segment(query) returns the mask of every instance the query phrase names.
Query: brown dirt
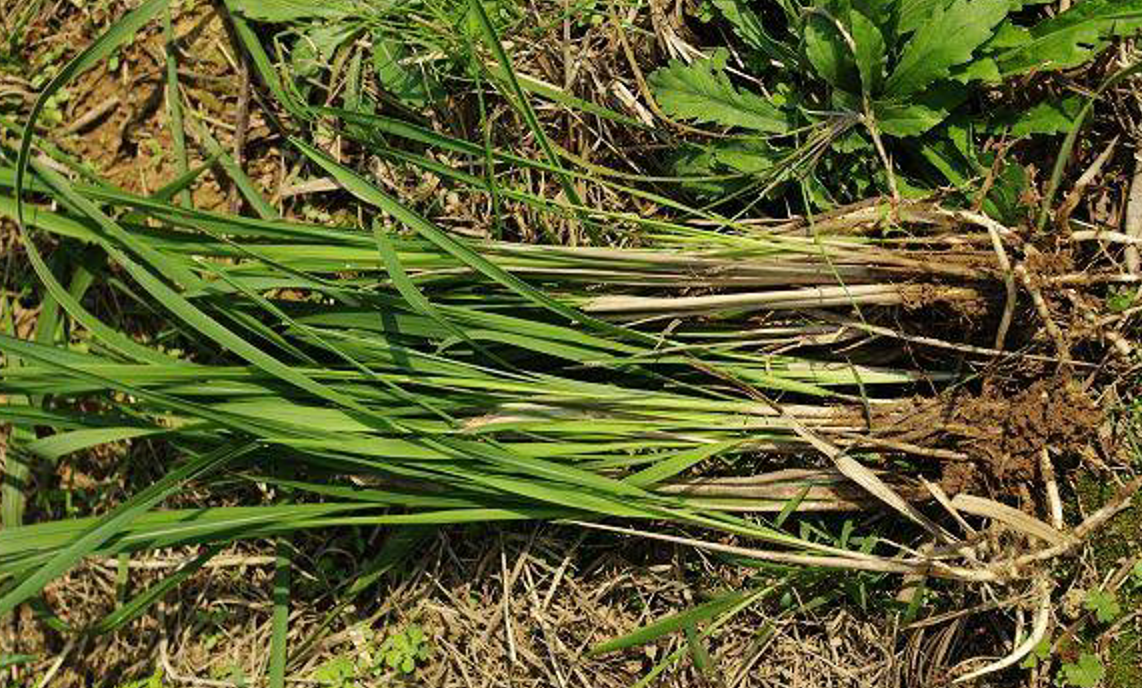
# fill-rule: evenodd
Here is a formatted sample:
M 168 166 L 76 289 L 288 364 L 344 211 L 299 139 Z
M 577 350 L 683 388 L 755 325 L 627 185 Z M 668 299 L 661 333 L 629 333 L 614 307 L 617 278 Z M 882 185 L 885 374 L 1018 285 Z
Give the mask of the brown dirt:
M 1078 456 L 1097 439 L 1104 417 L 1102 410 L 1082 389 L 1078 382 L 1069 378 L 1038 380 L 1025 389 L 1012 393 L 993 383 L 985 383 L 980 395 L 973 398 L 958 397 L 951 401 L 950 418 L 947 427 L 956 437 L 956 446 L 974 459 L 973 464 L 953 463 L 946 466 L 943 486 L 951 495 L 960 491 L 985 488 L 990 489 L 1038 480 L 1039 454 L 1045 447 L 1055 455 Z
M 55 144 L 97 171 L 102 177 L 129 192 L 147 195 L 179 176 L 165 100 L 165 39 L 161 23 L 157 22 L 140 31 L 132 43 L 118 51 L 115 71 L 106 60 L 65 87 L 70 95 L 64 107 L 61 125 L 49 128 Z M 233 64 L 235 57 L 220 16 L 210 3 L 195 3 L 174 12 L 172 26 L 176 39 L 180 85 L 184 98 L 184 119 L 206 127 L 227 152 L 233 155 L 233 121 L 237 105 L 238 83 Z M 58 64 L 74 55 L 74 48 L 88 44 L 131 3 L 114 3 L 88 14 L 65 6 L 31 27 L 24 58 L 33 64 L 46 52 L 59 51 Z M 264 189 L 274 191 L 281 183 L 279 152 L 274 144 L 276 137 L 256 110 L 251 116 L 244 154 L 246 173 Z M 220 168 L 207 171 L 191 189 L 194 206 L 206 210 L 225 210 L 234 194 L 232 185 Z M 113 98 L 118 104 L 90 125 L 72 134 L 62 130 Z M 187 134 L 188 168 L 194 168 L 206 160 L 201 146 Z
M 1075 257 L 1074 252 L 1070 247 L 1048 252 L 1042 251 L 1028 254 L 1024 261 L 1029 275 L 1033 281 L 1040 280 L 1044 277 L 1069 273 L 1075 269 Z

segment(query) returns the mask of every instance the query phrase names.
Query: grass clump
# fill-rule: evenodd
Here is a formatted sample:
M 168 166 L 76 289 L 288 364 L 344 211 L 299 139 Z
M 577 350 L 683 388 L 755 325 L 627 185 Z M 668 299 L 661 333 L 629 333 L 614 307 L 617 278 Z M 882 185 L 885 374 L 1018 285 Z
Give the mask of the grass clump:
M 1076 66 L 1133 25 L 1134 13 L 1093 0 L 1049 21 L 1008 2 L 938 2 L 932 29 L 904 12 L 918 3 L 775 5 L 758 14 L 741 2 L 714 4 L 757 54 L 748 63 L 787 82 L 770 94 L 749 93 L 731 80 L 727 54 L 668 64 L 649 79 L 665 116 L 726 127 L 732 136 L 702 145 L 705 169 L 678 169 L 705 183 L 729 175 L 748 185 L 722 191 L 795 189 L 802 208 L 831 211 L 758 223 L 717 203 L 698 208 L 674 194 L 679 180 L 613 172 L 571 153 L 547 132 L 533 98 L 577 107 L 613 124 L 630 118 L 519 74 L 500 33 L 520 23 L 513 6 L 428 2 L 363 14 L 356 3 L 226 3 L 235 37 L 282 117 L 292 163 L 334 188 L 345 227 L 288 220 L 204 126 L 188 117 L 187 127 L 258 217 L 196 209 L 184 194 L 207 170 L 180 163 L 180 178 L 151 194 L 130 193 L 98 178 L 80 182 L 41 157 L 35 121 L 68 81 L 113 53 L 166 7 L 150 0 L 65 66 L 39 96 L 18 149 L 2 151 L 0 213 L 19 223 L 22 246 L 40 282 L 41 316 L 31 337 L 0 334 L 2 417 L 19 428 L 8 457 L 0 548 L 0 613 L 43 602 L 44 587 L 89 557 L 120 558 L 171 547 L 199 547 L 196 558 L 96 620 L 68 630 L 101 634 L 125 627 L 235 541 L 269 540 L 275 547 L 268 681 L 278 687 L 332 619 L 398 561 L 414 556 L 417 527 L 540 520 L 693 547 L 767 575 L 595 648 L 598 655 L 684 633 L 687 643 L 650 668 L 646 682 L 686 655 L 709 668 L 708 639 L 743 610 L 771 601 L 802 611 L 793 594 L 847 570 L 817 604 L 846 595 L 867 605 L 869 585 L 899 575 L 909 587 L 893 605 L 909 622 L 949 614 L 997 588 L 1032 609 L 1034 630 L 1001 659 L 956 669 L 961 678 L 1000 671 L 1022 660 L 1045 636 L 1054 586 L 1048 570 L 1110 516 L 1070 528 L 970 491 L 948 495 L 941 486 L 947 467 L 977 459 L 947 402 L 971 382 L 947 351 L 980 366 L 1013 359 L 1012 342 L 1038 364 L 1089 367 L 1084 350 L 1051 328 L 1065 289 L 1118 280 L 1118 271 L 1081 242 L 1106 239 L 1099 231 L 1059 241 L 1084 259 L 1028 276 L 1028 266 L 1054 265 L 1023 228 L 1002 225 L 998 195 L 981 196 L 984 214 L 908 196 L 914 180 L 891 162 L 914 148 L 963 193 L 969 177 L 999 160 L 977 157 L 970 171 L 933 163 L 942 149 L 973 140 L 965 124 L 973 88 L 1026 71 L 1018 57 L 1035 39 L 1052 51 L 1054 68 Z M 102 514 L 29 523 L 25 491 L 35 471 L 49 471 L 78 452 L 122 441 L 162 441 L 159 477 Z M 391 533 L 316 632 L 299 645 L 288 633 L 299 538 L 327 529 L 370 527 Z M 409 203 L 366 163 L 377 161 L 487 202 L 493 229 L 516 207 L 549 228 L 571 227 L 594 246 L 535 245 L 461 235 Z M 425 66 L 440 45 L 455 45 L 455 81 L 514 109 L 531 149 L 446 132 L 416 113 L 446 97 L 445 73 Z M 377 648 L 387 666 L 407 673 L 425 659 L 423 638 L 409 626 Z M 866 511 L 890 513 L 892 538 L 845 518 L 815 522 L 795 513 Z M 148 324 L 141 335 L 95 311 L 96 296 L 128 304 L 117 317 Z M 1027 473 L 1051 480 L 1049 447 L 1036 445 Z M 394 26 L 424 28 L 407 55 L 389 39 Z M 168 55 L 167 116 L 183 110 Z M 1011 328 L 1017 311 L 1042 318 L 1045 330 Z M 765 12 L 783 18 L 781 39 L 763 31 Z M 618 209 L 591 205 L 601 193 L 625 198 Z M 339 102 L 321 78 L 348 78 Z M 955 321 L 936 337 L 921 328 L 936 319 Z M 1064 43 L 1062 35 L 1094 37 L 1088 48 Z M 366 40 L 379 92 L 368 90 Z M 820 170 L 855 183 L 827 188 Z M 257 23 L 285 29 L 263 42 Z M 844 205 L 877 189 L 891 197 Z M 1109 497 L 1118 509 L 1132 496 L 1124 489 Z M 324 678 L 348 682 L 341 662 Z M 640 134 L 678 142 L 677 132 L 655 132 Z M 1033 303 L 1020 304 L 1016 275 Z

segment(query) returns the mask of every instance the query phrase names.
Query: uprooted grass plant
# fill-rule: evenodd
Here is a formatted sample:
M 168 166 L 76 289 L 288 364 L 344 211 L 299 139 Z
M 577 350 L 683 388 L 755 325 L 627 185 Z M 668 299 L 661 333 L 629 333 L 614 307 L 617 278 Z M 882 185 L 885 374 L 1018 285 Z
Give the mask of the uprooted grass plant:
M 252 22 L 290 23 L 294 77 L 313 76 L 303 61 L 349 60 L 350 88 L 362 80 L 356 39 L 384 28 L 387 17 L 351 22 L 353 3 L 229 3 L 234 31 L 262 82 L 286 114 L 462 190 L 524 207 L 541 221 L 575 223 L 587 237 L 627 236 L 634 247 L 533 245 L 459 236 L 415 210 L 314 141 L 292 137 L 293 152 L 359 210 L 359 225 L 338 228 L 285 219 L 205 130 L 195 136 L 231 177 L 258 218 L 195 210 L 182 194 L 207 168 L 191 169 L 149 197 L 60 173 L 76 166 L 34 134 L 34 119 L 52 92 L 105 57 L 165 8 L 150 0 L 70 63 L 42 93 L 17 150 L 4 150 L 0 213 L 18 222 L 27 258 L 40 281 L 42 304 L 34 338 L 1 335 L 0 416 L 18 428 L 8 455 L 0 536 L 1 614 L 29 602 L 52 619 L 40 596 L 46 584 L 83 560 L 190 544 L 206 548 L 185 567 L 76 633 L 120 629 L 235 540 L 277 538 L 279 555 L 269 682 L 280 686 L 297 650 L 286 647 L 292 534 L 359 524 L 395 530 L 354 591 L 408 551 L 407 526 L 542 519 L 704 548 L 749 566 L 852 570 L 900 575 L 917 590 L 953 582 L 1034 601 L 1031 630 L 1001 658 L 957 670 L 960 681 L 1015 665 L 1047 636 L 1051 610 L 1050 567 L 1128 502 L 1136 481 L 1075 529 L 1064 527 L 1046 445 L 1033 463 L 1048 485 L 1044 520 L 966 489 L 952 496 L 940 485 L 945 466 L 973 459 L 947 403 L 973 376 L 934 351 L 986 362 L 1021 355 L 1047 366 L 1082 366 L 1046 311 L 1044 294 L 1126 279 L 1098 261 L 1029 276 L 1046 247 L 981 212 L 902 197 L 893 161 L 925 127 L 943 127 L 918 146 L 925 151 L 972 139 L 969 129 L 946 123 L 969 98 L 963 86 L 1023 73 L 1030 55 L 1059 69 L 1089 59 L 1102 42 L 1136 28 L 1136 12 L 1094 0 L 1045 22 L 1026 23 L 1020 2 L 776 3 L 757 14 L 742 2 L 714 3 L 756 55 L 747 64 L 790 80 L 767 97 L 748 95 L 729 81 L 726 55 L 667 66 L 649 78 L 663 113 L 775 135 L 715 139 L 699 179 L 717 178 L 720 165 L 794 187 L 811 209 L 881 190 L 896 197 L 762 225 L 673 197 L 663 187 L 585 167 L 547 138 L 529 99 L 539 97 L 574 106 L 573 97 L 516 74 L 498 34 L 505 16 L 477 2 L 415 6 L 450 10 L 435 19 L 467 26 L 465 70 L 497 88 L 526 124 L 539 159 L 376 112 L 360 91 L 335 109 L 280 75 Z M 100 444 L 159 439 L 172 449 L 165 475 L 104 515 L 25 524 L 29 472 Z M 595 649 L 610 652 L 683 629 L 698 641 L 778 587 L 734 591 Z M 888 509 L 905 525 L 896 537 L 833 535 L 789 528 L 793 512 Z M 435 97 L 413 58 L 373 62 L 388 94 L 413 107 Z M 158 508 L 190 483 L 226 495 L 259 485 L 266 501 L 194 508 Z M 588 185 L 658 204 L 654 216 L 591 207 L 577 196 Z M 93 312 L 87 297 L 97 289 L 114 293 L 148 332 L 138 337 Z M 878 180 L 854 189 L 833 189 L 800 165 L 837 154 L 830 175 Z M 551 175 L 562 193 L 553 199 L 496 171 Z M 1079 252 L 1091 241 L 1131 243 L 1116 232 L 1082 230 L 1064 240 L 1064 251 Z M 946 611 L 916 591 L 905 605 L 910 618 Z M 937 336 L 923 331 L 924 315 L 960 323 Z M 772 164 L 782 139 L 797 164 Z M 769 13 L 781 18 L 779 39 L 762 28 Z M 590 104 L 591 114 L 622 122 L 627 116 Z M 1094 39 L 1088 48 L 1058 47 L 1078 35 Z M 683 656 L 685 648 L 657 665 L 646 682 Z M 988 518 L 994 527 L 981 532 L 965 519 Z M 920 4 L 935 10 L 931 24 L 919 22 Z M 1016 315 L 1044 326 L 1014 328 Z M 183 110 L 174 88 L 168 110 Z

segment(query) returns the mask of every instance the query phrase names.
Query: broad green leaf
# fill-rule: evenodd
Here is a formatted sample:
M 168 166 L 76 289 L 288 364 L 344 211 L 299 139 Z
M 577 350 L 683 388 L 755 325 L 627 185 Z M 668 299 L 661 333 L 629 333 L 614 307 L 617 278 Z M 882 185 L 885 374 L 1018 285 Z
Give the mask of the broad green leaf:
M 971 60 L 974 51 L 992 36 L 994 29 L 1007 14 L 1009 0 L 955 0 L 946 9 L 936 4 L 929 18 L 922 23 L 904 47 L 899 61 L 886 82 L 885 93 L 892 97 L 904 97 L 923 90 L 936 81 L 948 76 L 951 68 Z
M 818 75 L 834 87 L 853 93 L 860 93 L 860 76 L 854 60 L 854 54 L 847 41 L 841 32 L 842 28 L 847 31 L 848 27 L 843 24 L 838 25 L 840 19 L 827 14 L 814 12 L 806 17 L 804 29 L 804 37 L 806 57 L 813 66 Z
M 1031 39 L 1031 33 L 1026 27 L 1015 24 L 1010 17 L 999 24 L 992 37 L 984 44 L 983 49 L 990 55 L 997 51 L 1012 49 L 1027 44 Z
M 1085 101 L 1081 96 L 1069 96 L 1056 100 L 1047 100 L 1023 111 L 1002 113 L 991 122 L 991 129 L 998 130 L 1004 127 L 1009 127 L 1010 136 L 1020 137 L 1032 135 L 1051 135 L 1064 133 L 1070 130 Z
M 782 63 L 787 67 L 796 67 L 801 61 L 794 46 L 790 47 L 787 43 L 769 34 L 761 17 L 749 7 L 746 0 L 712 0 L 722 15 L 733 27 L 736 34 L 749 46 L 761 52 L 771 59 Z
M 986 57 L 978 57 L 972 61 L 954 68 L 950 72 L 949 79 L 965 84 L 974 81 L 980 81 L 991 84 L 998 83 L 1003 80 L 998 65 L 993 59 Z
M 672 60 L 667 67 L 661 68 L 650 75 L 649 80 L 659 105 L 669 117 L 730 127 L 739 127 L 769 133 L 784 133 L 788 128 L 787 121 L 780 111 L 765 98 L 747 90 L 740 90 L 732 84 L 724 70 L 725 54 L 720 52 L 714 58 L 697 60 L 688 65 L 678 60 Z
M 1001 73 L 1006 76 L 1032 71 L 1068 69 L 1084 63 L 1107 46 L 1107 39 L 1117 36 L 1130 36 L 1142 31 L 1142 0 L 1089 0 L 1074 5 L 1068 10 L 1029 29 L 1029 38 L 1017 46 L 996 55 Z
M 952 0 L 898 0 L 897 4 L 899 5 L 897 30 L 901 34 L 911 33 L 919 28 L 932 18 L 934 13 L 950 4 Z
M 856 47 L 856 64 L 860 79 L 862 92 L 872 95 L 878 93 L 882 85 L 887 58 L 885 38 L 875 23 L 864 14 L 855 9 L 850 12 L 850 31 Z
M 892 43 L 899 30 L 900 16 L 902 9 L 900 0 L 850 0 L 851 9 L 864 15 L 881 33 L 887 43 Z
M 1078 688 L 1095 688 L 1105 677 L 1106 671 L 1097 654 L 1083 652 L 1076 663 L 1066 663 L 1061 666 L 1061 684 L 1065 686 L 1074 686 Z
M 1097 589 L 1092 589 L 1087 594 L 1084 600 L 1084 608 L 1094 612 L 1098 621 L 1102 623 L 1109 623 L 1115 620 L 1122 612 L 1122 608 L 1114 592 Z
M 901 101 L 893 100 L 878 101 L 873 104 L 873 111 L 882 132 L 891 136 L 904 137 L 918 136 L 927 132 L 945 120 L 953 109 L 964 101 L 968 92 L 957 84 L 951 83 L 944 83 L 926 92 Z
M 373 44 L 373 64 L 378 81 L 383 88 L 399 100 L 419 109 L 440 98 L 442 91 L 429 70 L 414 66 L 406 66 L 400 61 L 408 56 L 408 50 L 404 44 L 376 35 Z

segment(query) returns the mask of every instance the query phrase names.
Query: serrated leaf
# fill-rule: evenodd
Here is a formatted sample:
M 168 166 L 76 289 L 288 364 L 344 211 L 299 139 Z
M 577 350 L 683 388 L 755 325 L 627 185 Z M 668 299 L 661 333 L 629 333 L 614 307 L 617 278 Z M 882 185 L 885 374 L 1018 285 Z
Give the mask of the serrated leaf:
M 903 97 L 923 90 L 937 80 L 948 76 L 952 67 L 968 62 L 974 51 L 992 36 L 995 28 L 1006 16 L 1008 9 L 1008 0 L 956 0 L 946 8 L 936 5 L 927 21 L 922 24 L 905 46 L 899 61 L 886 84 L 886 92 L 895 97 Z
M 354 13 L 356 8 L 354 3 L 343 0 L 322 0 L 318 2 L 311 0 L 226 0 L 227 7 L 233 12 L 255 21 L 278 23 L 317 18 L 334 19 L 343 18 Z
M 1087 594 L 1084 601 L 1084 608 L 1094 612 L 1098 621 L 1102 623 L 1108 623 L 1113 621 L 1120 615 L 1122 610 L 1116 595 L 1112 592 L 1092 588 Z
M 1022 46 L 1032 40 L 1031 32 L 1025 27 L 1014 24 L 1010 18 L 1000 23 L 992 37 L 984 47 L 989 50 L 1005 50 Z
M 1093 688 L 1104 678 L 1106 671 L 1097 655 L 1090 653 L 1083 653 L 1076 664 L 1063 664 L 1061 668 L 1064 685 L 1075 686 L 1079 688 Z
M 949 4 L 948 0 L 900 0 L 899 4 L 898 23 L 897 29 L 900 34 L 911 33 L 923 25 L 933 14 L 938 8 L 942 9 Z
M 314 671 L 313 678 L 319 681 L 330 683 L 335 686 L 341 686 L 344 682 L 353 678 L 356 673 L 356 669 L 352 660 L 348 655 L 338 655 L 321 665 Z
M 886 58 L 886 44 L 884 36 L 873 20 L 861 12 L 854 9 L 850 14 L 850 31 L 856 47 L 855 59 L 861 82 L 862 92 L 874 94 L 879 91 L 883 81 Z
M 981 57 L 951 70 L 950 78 L 964 84 L 974 81 L 980 81 L 988 83 L 998 83 L 1003 80 L 997 64 L 992 58 Z
M 1108 38 L 1137 34 L 1142 28 L 1142 0 L 1088 0 L 1057 16 L 1039 23 L 1029 30 L 1029 40 L 1000 54 L 996 59 L 1004 76 L 1035 70 L 1059 70 L 1077 66 L 1085 62 L 1106 47 Z
M 689 65 L 674 59 L 669 64 L 650 75 L 649 82 L 660 107 L 668 116 L 679 119 L 737 127 L 770 133 L 784 133 L 788 128 L 786 120 L 778 109 L 763 97 L 746 90 L 740 90 L 733 85 L 724 70 L 724 52 L 709 59 L 697 60 Z
M 1009 135 L 1016 137 L 1035 135 L 1053 135 L 1069 131 L 1086 100 L 1080 96 L 1072 96 L 1058 100 L 1045 101 L 1023 111 L 1003 114 L 994 119 L 992 125 L 993 130 L 1003 127 L 1009 127 Z
M 859 76 L 851 51 L 833 18 L 818 14 L 811 14 L 806 19 L 804 29 L 805 54 L 817 74 L 832 86 L 854 93 L 859 92 Z
M 713 3 L 727 22 L 733 27 L 734 31 L 743 42 L 770 58 L 784 63 L 791 68 L 800 62 L 796 51 L 770 34 L 766 29 L 762 20 L 743 0 L 713 0 Z
M 886 39 L 897 31 L 900 18 L 901 4 L 898 0 L 851 0 L 852 9 L 862 14 L 868 19 L 884 34 Z

